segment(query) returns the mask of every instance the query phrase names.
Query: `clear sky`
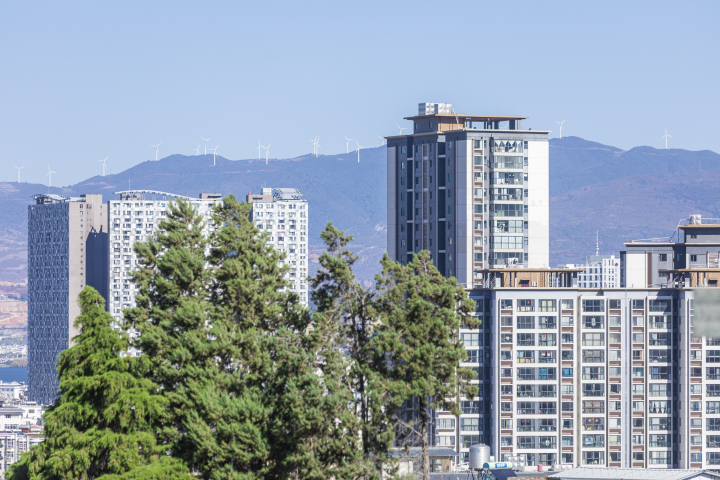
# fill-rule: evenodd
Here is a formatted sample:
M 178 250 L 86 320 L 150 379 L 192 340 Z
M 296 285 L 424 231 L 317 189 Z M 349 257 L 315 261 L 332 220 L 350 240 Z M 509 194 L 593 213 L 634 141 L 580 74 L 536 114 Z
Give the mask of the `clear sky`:
M 99 160 L 109 155 L 108 166 L 115 173 L 156 156 L 150 145 L 160 142 L 159 157 L 175 153 L 192 154 L 204 135 L 222 156 L 232 159 L 257 157 L 257 139 L 270 146 L 270 157 L 287 158 L 311 152 L 310 140 L 319 134 L 323 154 L 345 152 L 345 134 L 366 146 L 379 146 L 378 135 L 398 134 L 397 124 L 409 126 L 402 118 L 416 114 L 418 102 L 451 102 L 458 113 L 530 116 L 522 127 L 552 130 L 557 137 L 557 120 L 566 120 L 562 132 L 626 149 L 639 145 L 664 146 L 661 138 L 667 125 L 671 147 L 720 152 L 718 124 L 720 61 L 720 1 L 670 2 L 541 2 L 439 1 L 363 2 L 159 2 L 0 2 L 0 179 L 16 180 L 14 165 L 23 166 L 22 180 L 45 183 L 48 162 L 54 171 L 53 184 L 67 185 L 101 172 Z

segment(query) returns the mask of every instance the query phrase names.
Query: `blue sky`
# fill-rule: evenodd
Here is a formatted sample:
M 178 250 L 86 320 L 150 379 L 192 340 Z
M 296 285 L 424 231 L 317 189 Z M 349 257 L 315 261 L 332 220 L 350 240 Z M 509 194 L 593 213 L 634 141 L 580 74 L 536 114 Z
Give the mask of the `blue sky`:
M 159 155 L 192 154 L 204 135 L 222 156 L 233 159 L 257 157 L 257 139 L 270 147 L 270 157 L 294 157 L 311 151 L 310 139 L 319 134 L 323 154 L 345 151 L 345 135 L 358 139 L 363 146 L 379 146 L 378 135 L 396 134 L 403 117 L 416 114 L 418 102 L 451 102 L 459 113 L 521 115 L 531 117 L 523 126 L 558 131 L 556 120 L 566 120 L 562 133 L 625 148 L 642 145 L 661 147 L 665 125 L 672 136 L 670 147 L 720 152 L 717 112 L 720 103 L 719 2 L 435 2 L 123 2 L 0 2 L 0 179 L 16 180 L 14 165 L 25 165 L 23 181 L 44 182 L 48 162 L 57 173 L 52 184 L 67 185 L 101 172 L 99 159 L 109 156 L 108 166 L 115 173 L 155 156 L 150 144 L 161 142 Z

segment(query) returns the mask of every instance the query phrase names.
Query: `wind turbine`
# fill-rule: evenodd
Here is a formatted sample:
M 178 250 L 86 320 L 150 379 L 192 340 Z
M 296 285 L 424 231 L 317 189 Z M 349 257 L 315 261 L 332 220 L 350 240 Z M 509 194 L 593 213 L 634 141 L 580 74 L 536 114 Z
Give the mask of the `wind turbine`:
M 309 141 L 313 143 L 313 155 L 316 155 L 316 148 L 319 140 L 319 136 L 316 136 L 315 139 L 309 140 Z
M 660 139 L 665 139 L 665 149 L 667 149 L 668 148 L 667 143 L 667 139 L 670 138 L 674 138 L 667 133 L 667 129 L 665 126 L 665 135 Z
M 317 147 L 316 155 L 316 159 L 319 155 L 319 150 L 322 148 L 320 144 L 319 143 L 319 138 L 318 136 L 318 141 L 316 143 L 316 149 Z
M 405 129 L 407 129 L 407 127 L 399 127 L 399 126 L 397 123 L 396 125 L 400 130 L 399 136 L 400 135 L 402 135 L 402 131 Z
M 159 146 L 161 143 L 161 142 L 156 145 L 150 145 L 151 147 L 156 148 L 156 162 L 158 159 L 158 152 Z
M 46 176 L 49 176 L 48 192 L 49 194 L 49 189 L 51 188 L 51 184 L 52 176 L 53 173 L 58 174 L 58 172 L 55 172 L 50 169 L 49 164 L 48 165 L 48 173 L 46 173 Z
M 213 166 L 217 165 L 216 164 L 216 151 L 219 146 L 219 145 L 212 149 L 212 148 L 210 149 L 214 156 L 214 161 Z
M 258 153 L 258 158 L 260 161 L 261 157 L 261 153 L 260 149 L 265 148 L 267 147 L 262 146 L 259 139 L 258 140 L 258 149 L 257 147 Z
M 18 170 L 17 174 L 18 172 L 18 183 L 20 183 L 20 171 L 22 168 L 26 168 L 24 166 L 22 167 L 13 166 Z
M 350 139 L 346 136 L 345 135 L 346 141 L 346 153 L 350 154 L 349 153 L 349 141 L 356 140 L 354 139 Z
M 380 136 L 377 137 L 381 139 L 381 145 L 379 146 L 383 146 L 385 143 L 385 138 Z
M 563 123 L 567 120 L 563 120 L 562 122 L 555 121 L 560 125 L 560 133 L 559 138 L 562 138 L 562 127 Z
M 201 136 L 201 137 L 205 142 L 205 156 L 207 153 L 207 141 L 208 141 L 212 138 L 205 139 L 205 138 Z
M 266 148 L 265 146 L 266 154 L 266 165 L 268 164 L 269 154 L 269 149 L 271 144 L 269 144 Z
M 193 150 L 196 152 L 196 156 L 200 155 L 199 154 L 200 143 L 197 148 Z
M 105 174 L 106 160 L 110 157 L 106 157 L 106 159 L 102 160 L 98 160 L 96 161 L 103 162 L 102 169 L 103 167 L 103 176 L 105 176 Z
M 367 147 L 360 146 L 358 141 L 356 140 L 357 147 L 358 147 L 357 151 L 358 159 L 358 164 L 360 160 L 360 150 L 361 148 L 365 148 Z

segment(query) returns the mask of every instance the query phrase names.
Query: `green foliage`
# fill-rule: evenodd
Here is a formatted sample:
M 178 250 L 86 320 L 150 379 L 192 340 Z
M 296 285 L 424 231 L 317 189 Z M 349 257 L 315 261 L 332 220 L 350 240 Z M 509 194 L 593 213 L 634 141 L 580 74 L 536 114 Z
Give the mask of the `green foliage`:
M 136 372 L 147 368 L 142 358 L 128 358 L 119 356 L 129 347 L 126 335 L 111 328 L 112 318 L 104 309 L 105 300 L 89 285 L 79 295 L 81 314 L 74 323 L 81 333 L 74 339 L 75 345 L 61 354 L 58 367 L 61 395 L 45 414 L 45 441 L 24 454 L 19 462 L 11 467 L 7 477 L 14 480 L 25 479 L 112 479 L 150 478 L 191 479 L 186 466 L 181 461 L 165 456 L 164 448 L 156 442 L 155 425 L 166 407 L 167 401 L 157 393 L 157 387 L 148 379 L 138 378 Z
M 372 346 L 374 321 L 377 317 L 378 296 L 376 290 L 365 288 L 356 278 L 353 268 L 358 256 L 347 248 L 352 239 L 329 222 L 321 235 L 327 250 L 319 256 L 320 269 L 311 281 L 313 302 L 317 308 L 313 318 L 316 324 L 332 325 L 337 351 L 343 351 L 346 373 L 342 378 L 347 384 L 347 388 L 356 393 L 350 402 L 352 412 L 359 424 L 362 458 L 358 465 L 366 479 L 378 476 L 378 470 L 372 461 L 389 461 L 387 454 L 392 444 L 393 436 L 392 428 L 382 410 L 386 400 L 376 366 L 377 356 Z
M 400 439 L 410 431 L 411 436 L 419 440 L 423 449 L 423 478 L 429 478 L 428 434 L 428 412 L 432 409 L 443 409 L 459 416 L 456 396 L 475 397 L 478 389 L 469 382 L 475 375 L 471 369 L 458 367 L 459 362 L 467 357 L 465 348 L 457 333 L 461 323 L 474 327 L 478 324 L 471 315 L 475 303 L 468 299 L 466 291 L 454 278 L 445 279 L 433 265 L 428 251 L 420 251 L 407 266 L 391 260 L 386 254 L 382 260 L 383 272 L 377 277 L 379 289 L 383 292 L 380 321 L 376 329 L 375 346 L 379 355 L 386 359 L 383 373 L 392 397 L 388 412 L 398 422 Z M 420 423 L 419 432 L 414 422 Z

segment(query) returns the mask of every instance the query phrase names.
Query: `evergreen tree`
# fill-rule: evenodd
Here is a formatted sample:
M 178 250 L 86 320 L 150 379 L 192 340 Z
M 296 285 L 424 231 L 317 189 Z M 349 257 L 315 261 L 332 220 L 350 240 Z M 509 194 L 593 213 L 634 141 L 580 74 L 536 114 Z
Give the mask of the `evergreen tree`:
M 388 380 L 387 385 L 393 400 L 387 413 L 402 427 L 416 432 L 422 447 L 423 478 L 428 480 L 430 476 L 428 431 L 430 410 L 443 409 L 459 416 L 456 396 L 475 397 L 478 389 L 469 383 L 474 376 L 472 369 L 459 367 L 459 362 L 467 357 L 465 348 L 457 333 L 461 323 L 473 327 L 478 324 L 471 315 L 475 305 L 455 278 L 444 278 L 433 265 L 428 251 L 420 251 L 407 266 L 390 260 L 386 253 L 381 262 L 383 269 L 378 278 L 378 287 L 383 293 L 380 321 L 376 329 L 377 335 L 374 340 L 378 355 L 386 360 L 382 374 Z M 419 421 L 419 429 L 413 424 Z
M 327 248 L 319 258 L 320 268 L 310 283 L 313 289 L 312 298 L 317 310 L 313 318 L 316 323 L 323 322 L 337 327 L 336 349 L 343 351 L 347 357 L 348 364 L 346 376 L 349 389 L 355 393 L 352 403 L 355 415 L 359 422 L 363 466 L 366 478 L 378 476 L 378 470 L 370 460 L 383 460 L 387 463 L 387 453 L 392 444 L 393 432 L 383 411 L 384 397 L 376 370 L 375 362 L 376 356 L 371 346 L 373 335 L 373 324 L 377 316 L 378 297 L 375 289 L 366 289 L 356 278 L 352 268 L 359 257 L 347 248 L 353 236 L 347 236 L 330 222 L 320 235 Z
M 60 385 L 59 398 L 44 414 L 44 442 L 34 447 L 9 469 L 7 478 L 13 480 L 90 479 L 192 479 L 185 464 L 165 454 L 165 448 L 156 442 L 156 424 L 166 407 L 167 400 L 157 393 L 157 386 L 147 379 L 139 378 L 136 372 L 147 368 L 142 357 L 130 358 L 120 356 L 128 347 L 127 335 L 112 329 L 113 318 L 104 309 L 105 301 L 93 288 L 86 286 L 79 296 L 81 315 L 74 321 L 81 334 L 74 338 L 75 345 L 60 355 L 58 369 Z
M 181 199 L 169 204 L 167 217 L 158 224 L 160 231 L 146 242 L 137 242 L 134 247 L 138 257 L 138 267 L 133 273 L 133 281 L 137 284 L 136 307 L 125 310 L 126 328 L 133 328 L 138 334 L 134 345 L 141 350 L 147 368 L 141 373 L 160 386 L 169 406 L 163 419 L 162 441 L 168 444 L 173 456 L 184 459 L 192 470 L 197 468 L 197 447 L 187 435 L 187 423 L 197 408 L 197 403 L 202 400 L 198 395 L 197 385 L 214 381 L 215 359 L 208 345 L 209 297 L 208 285 L 209 277 L 206 254 L 208 240 L 203 234 L 203 220 L 190 203 Z

